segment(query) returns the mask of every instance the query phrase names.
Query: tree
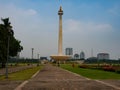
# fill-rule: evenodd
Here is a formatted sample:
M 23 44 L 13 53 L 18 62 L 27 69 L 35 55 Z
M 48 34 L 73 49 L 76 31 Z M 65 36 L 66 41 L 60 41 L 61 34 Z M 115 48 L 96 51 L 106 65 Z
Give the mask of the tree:
M 2 63 L 2 67 L 5 67 L 5 65 L 7 57 L 7 36 L 6 38 L 7 34 L 7 30 L 6 30 L 4 25 L 2 23 L 0 26 L 0 63 Z
M 3 22 L 3 24 L 0 24 L 0 63 L 2 64 L 2 68 L 4 68 L 7 60 L 7 50 L 8 46 L 7 48 L 8 44 L 8 37 L 9 39 L 9 56 L 13 56 L 12 57 L 16 56 L 18 52 L 22 52 L 20 51 L 24 49 L 23 48 L 20 44 L 21 42 L 14 37 L 14 33 L 12 29 L 11 23 L 9 22 L 9 18 L 4 18 L 6 19 L 1 19 Z

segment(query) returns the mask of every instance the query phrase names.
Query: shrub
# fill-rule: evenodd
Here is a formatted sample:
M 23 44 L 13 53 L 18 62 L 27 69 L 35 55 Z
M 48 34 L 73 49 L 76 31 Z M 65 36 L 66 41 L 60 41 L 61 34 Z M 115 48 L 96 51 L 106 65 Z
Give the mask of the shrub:
M 106 71 L 110 71 L 115 72 L 115 68 L 111 66 L 106 66 L 108 67 L 103 67 L 103 70 Z
M 116 70 L 116 73 L 120 74 L 120 70 Z
M 119 73 L 120 75 L 120 67 L 116 67 L 116 73 Z
M 88 68 L 88 66 L 86 65 L 80 65 L 77 67 L 82 68 Z

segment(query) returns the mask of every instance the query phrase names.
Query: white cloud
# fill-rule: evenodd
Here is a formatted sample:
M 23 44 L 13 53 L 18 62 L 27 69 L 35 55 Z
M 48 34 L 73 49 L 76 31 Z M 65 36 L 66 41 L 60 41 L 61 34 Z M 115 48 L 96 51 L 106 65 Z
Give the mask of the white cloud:
M 90 33 L 97 32 L 102 32 L 111 31 L 112 30 L 112 26 L 110 24 L 106 24 L 91 22 L 83 22 L 71 19 L 68 19 L 70 20 L 66 20 L 64 23 L 64 26 L 65 32 L 73 32 L 71 33 L 76 32 L 82 32 L 80 33 L 88 32 L 92 32 Z
M 10 17 L 14 18 L 15 17 L 24 16 L 29 17 L 31 15 L 36 15 L 37 13 L 37 11 L 33 9 L 27 9 L 17 8 L 14 4 L 10 4 L 4 5 L 0 4 L 0 10 L 1 14 L 0 12 L 0 17 Z

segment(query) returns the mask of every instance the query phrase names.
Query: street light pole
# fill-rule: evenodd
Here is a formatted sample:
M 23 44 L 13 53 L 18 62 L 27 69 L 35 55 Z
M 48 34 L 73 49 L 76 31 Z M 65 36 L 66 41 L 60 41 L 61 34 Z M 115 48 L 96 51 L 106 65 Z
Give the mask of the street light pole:
M 8 78 L 8 66 L 9 54 L 9 44 L 10 36 L 8 34 L 8 40 L 7 44 L 8 42 L 7 47 L 7 55 L 6 68 L 6 78 Z
M 32 48 L 32 64 L 33 62 L 33 52 L 34 48 Z

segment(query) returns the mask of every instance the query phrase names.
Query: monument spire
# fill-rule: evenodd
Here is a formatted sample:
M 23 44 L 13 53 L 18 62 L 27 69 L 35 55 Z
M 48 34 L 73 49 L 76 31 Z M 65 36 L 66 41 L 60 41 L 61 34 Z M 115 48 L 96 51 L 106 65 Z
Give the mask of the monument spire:
M 61 5 L 58 12 L 59 18 L 59 26 L 58 39 L 58 55 L 54 55 L 50 56 L 51 58 L 59 62 L 59 61 L 63 60 L 61 61 L 64 61 L 70 58 L 70 56 L 64 55 L 63 56 L 62 47 L 62 42 L 63 40 L 62 35 L 63 37 L 62 32 L 62 18 L 63 12 L 62 7 Z
M 63 13 L 62 6 L 60 6 L 60 8 L 58 12 L 59 18 L 59 31 L 58 44 L 58 55 L 63 55 L 62 52 L 62 17 Z

